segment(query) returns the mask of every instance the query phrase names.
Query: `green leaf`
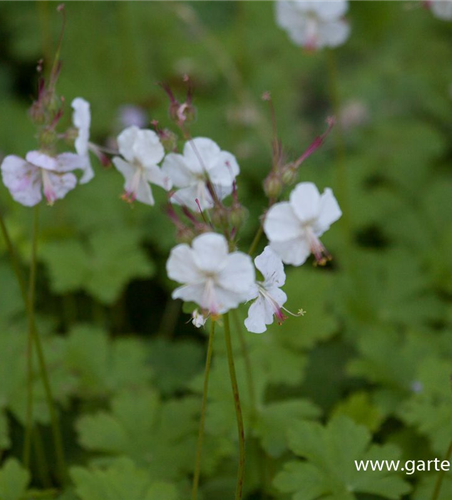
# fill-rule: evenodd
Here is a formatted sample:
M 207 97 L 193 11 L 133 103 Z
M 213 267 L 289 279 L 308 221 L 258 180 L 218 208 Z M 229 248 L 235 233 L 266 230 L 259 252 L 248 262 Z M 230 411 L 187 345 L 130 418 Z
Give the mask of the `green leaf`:
M 176 487 L 172 484 L 160 481 L 156 482 L 151 480 L 147 470 L 138 468 L 130 459 L 124 458 L 117 458 L 107 469 L 95 468 L 86 469 L 81 467 L 73 467 L 71 470 L 71 476 L 76 486 L 77 495 L 80 500 L 123 500 L 127 499 L 142 500 L 177 500 L 179 497 Z
M 9 458 L 2 466 L 0 470 L 0 500 L 21 500 L 25 493 L 30 479 L 30 475 L 15 458 Z
M 176 479 L 180 474 L 192 472 L 196 431 L 198 426 L 196 417 L 199 410 L 199 402 L 195 399 L 172 400 L 163 404 L 157 395 L 150 391 L 126 391 L 113 398 L 111 412 L 102 411 L 95 414 L 82 416 L 77 423 L 80 444 L 86 449 L 99 454 L 105 458 L 126 455 L 135 461 L 139 466 L 145 466 L 151 476 L 160 479 Z
M 345 415 L 351 418 L 354 422 L 365 426 L 372 432 L 377 431 L 383 420 L 383 416 L 379 409 L 372 402 L 368 393 L 364 392 L 357 392 L 352 394 L 346 399 L 337 404 L 333 411 L 333 415 Z
M 119 230 L 99 230 L 94 232 L 84 245 L 79 239 L 70 239 L 51 242 L 47 243 L 40 254 L 49 269 L 52 288 L 56 293 L 67 293 L 82 290 L 86 291 L 98 300 L 106 304 L 110 304 L 116 301 L 129 281 L 134 278 L 149 278 L 154 272 L 154 267 L 139 246 L 139 232 L 124 227 Z
M 367 460 L 398 460 L 399 452 L 395 446 L 389 445 L 380 446 L 371 444 L 371 435 L 365 427 L 355 424 L 349 417 L 339 416 L 332 419 L 326 427 L 310 422 L 299 422 L 288 431 L 289 446 L 296 455 L 307 461 L 287 462 L 283 470 L 276 476 L 274 484 L 282 493 L 292 493 L 294 500 L 313 500 L 323 498 L 333 500 L 355 500 L 360 493 L 371 494 L 390 499 L 398 499 L 410 490 L 410 486 L 393 472 L 384 471 L 357 471 L 354 461 Z

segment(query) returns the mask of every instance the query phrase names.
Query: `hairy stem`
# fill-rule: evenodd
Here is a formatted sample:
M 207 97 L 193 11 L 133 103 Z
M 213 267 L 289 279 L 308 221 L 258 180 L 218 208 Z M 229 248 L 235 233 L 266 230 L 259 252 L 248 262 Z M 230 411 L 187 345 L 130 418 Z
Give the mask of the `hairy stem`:
M 207 403 L 208 387 L 211 363 L 213 348 L 213 342 L 215 330 L 215 321 L 211 319 L 211 327 L 209 337 L 206 359 L 204 378 L 202 402 L 197 445 L 195 467 L 193 479 L 192 494 L 192 500 L 196 500 L 197 498 L 198 489 L 201 465 L 202 452 L 204 436 L 204 431 L 206 411 Z
M 31 254 L 28 293 L 28 327 L 27 350 L 26 356 L 27 358 L 27 397 L 26 418 L 23 457 L 24 465 L 28 470 L 30 464 L 31 447 L 33 428 L 33 341 L 35 318 L 35 295 L 36 283 L 37 249 L 39 226 L 39 205 L 35 205 L 33 212 L 32 247 Z
M 437 478 L 434 489 L 432 497 L 432 500 L 438 500 L 445 475 L 445 471 L 442 467 L 441 470 L 438 475 Z M 444 459 L 444 460 L 449 462 L 449 464 L 452 457 L 452 440 L 451 442 L 448 449 L 448 450 Z
M 245 435 L 243 421 L 243 417 L 241 408 L 239 392 L 235 368 L 233 353 L 231 340 L 229 316 L 227 312 L 224 316 L 224 331 L 227 353 L 229 370 L 234 400 L 238 432 L 239 446 L 239 459 L 235 497 L 235 500 L 241 500 L 243 486 L 245 467 Z
M 261 223 L 254 237 L 248 252 L 248 255 L 252 256 L 254 253 L 263 234 L 263 226 Z
M 61 433 L 58 416 L 54 405 L 51 387 L 44 355 L 39 335 L 36 326 L 34 315 L 31 314 L 29 299 L 18 258 L 10 237 L 1 212 L 0 213 L 0 228 L 5 241 L 12 265 L 14 271 L 18 282 L 25 307 L 32 329 L 32 335 L 37 354 L 39 369 L 45 392 L 48 409 L 51 419 L 52 432 L 60 477 L 61 481 L 65 482 L 67 475 Z

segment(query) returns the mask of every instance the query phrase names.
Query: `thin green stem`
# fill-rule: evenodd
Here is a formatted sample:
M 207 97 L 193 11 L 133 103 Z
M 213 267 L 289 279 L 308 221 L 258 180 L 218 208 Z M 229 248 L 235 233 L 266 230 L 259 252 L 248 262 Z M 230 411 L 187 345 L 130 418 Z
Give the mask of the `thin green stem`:
M 58 416 L 54 405 L 51 387 L 48 374 L 44 355 L 40 339 L 33 316 L 32 319 L 33 341 L 35 345 L 38 359 L 38 365 L 45 392 L 46 400 L 51 420 L 52 431 L 59 473 L 63 482 L 66 480 L 67 476 L 61 433 Z M 28 295 L 27 294 L 25 282 L 22 275 L 21 269 L 17 255 L 8 232 L 1 211 L 0 214 L 0 227 L 5 241 L 12 265 L 14 271 L 18 282 L 28 317 L 30 317 L 31 313 Z
M 51 481 L 48 463 L 47 459 L 39 426 L 35 425 L 33 429 L 33 448 L 35 453 L 35 457 L 37 466 L 37 470 L 41 483 L 45 488 L 49 488 L 51 485 Z
M 334 50 L 328 50 L 327 53 L 328 79 L 329 77 L 330 96 L 334 114 L 336 120 L 334 130 L 337 170 L 336 168 L 338 196 L 339 201 L 342 207 L 343 216 L 341 222 L 347 242 L 350 240 L 350 226 L 348 204 L 348 182 L 346 160 L 344 135 L 340 117 L 341 109 L 341 103 L 337 65 L 335 54 Z
M 234 325 L 237 331 L 242 355 L 245 365 L 245 370 L 248 388 L 249 396 L 254 417 L 257 413 L 257 403 L 256 396 L 255 387 L 252 370 L 251 360 L 249 351 L 248 347 L 239 319 L 238 314 L 236 309 L 232 313 Z
M 245 435 L 243 421 L 243 417 L 241 408 L 239 392 L 235 368 L 233 353 L 231 340 L 229 314 L 227 312 L 224 316 L 224 331 L 230 377 L 234 400 L 238 432 L 239 446 L 239 459 L 235 497 L 235 500 L 241 500 L 243 486 L 245 467 Z
M 263 225 L 261 224 L 260 223 L 259 228 L 254 237 L 248 252 L 248 255 L 253 255 L 263 234 Z
M 36 205 L 33 210 L 32 248 L 31 252 L 28 294 L 28 326 L 27 349 L 26 358 L 27 356 L 27 400 L 26 417 L 25 432 L 23 456 L 24 466 L 28 469 L 30 465 L 31 448 L 33 428 L 33 342 L 35 318 L 35 301 L 36 279 L 37 255 L 37 248 L 39 228 L 39 205 Z
M 193 479 L 192 494 L 192 500 L 196 500 L 197 498 L 201 466 L 202 450 L 203 446 L 205 421 L 207 403 L 208 387 L 211 363 L 213 348 L 213 344 L 215 329 L 215 321 L 211 319 L 211 327 L 209 337 L 206 359 L 204 378 L 202 402 L 197 445 L 195 467 Z
M 441 470 L 438 475 L 437 478 L 434 489 L 432 497 L 432 500 L 438 500 L 441 490 L 443 482 L 445 475 L 445 471 L 442 467 Z M 452 456 L 452 440 L 451 442 L 448 449 L 448 450 L 444 459 L 444 460 L 449 462 L 450 463 Z

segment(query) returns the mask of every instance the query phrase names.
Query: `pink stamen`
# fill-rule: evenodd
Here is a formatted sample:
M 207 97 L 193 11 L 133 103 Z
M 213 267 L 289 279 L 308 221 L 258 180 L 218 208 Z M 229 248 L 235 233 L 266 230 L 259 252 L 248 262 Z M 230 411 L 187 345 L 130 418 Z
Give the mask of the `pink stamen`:
M 327 262 L 332 260 L 331 256 L 319 239 L 314 233 L 311 227 L 307 226 L 305 230 L 311 251 L 314 256 L 316 261 L 316 265 L 324 266 Z

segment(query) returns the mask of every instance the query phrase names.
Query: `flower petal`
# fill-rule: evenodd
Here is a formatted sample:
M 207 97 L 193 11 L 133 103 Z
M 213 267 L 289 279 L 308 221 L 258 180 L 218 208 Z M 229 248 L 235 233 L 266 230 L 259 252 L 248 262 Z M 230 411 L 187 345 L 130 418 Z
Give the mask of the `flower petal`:
M 111 160 L 119 172 L 123 175 L 126 180 L 126 182 L 130 182 L 132 179 L 136 171 L 136 167 L 133 166 L 133 165 L 119 157 L 115 157 Z
M 133 145 L 134 157 L 145 167 L 149 167 L 153 165 L 157 165 L 164 157 L 164 149 L 157 134 L 151 130 L 139 130 Z
M 239 173 L 240 169 L 235 157 L 230 153 L 223 151 L 221 151 L 216 160 L 212 168 L 208 173 L 210 180 L 216 185 L 225 186 L 227 187 L 232 185 L 236 177 Z
M 121 132 L 117 139 L 119 150 L 121 154 L 127 161 L 132 162 L 134 161 L 134 145 L 136 141 L 138 134 L 140 130 L 137 126 L 132 126 L 127 128 Z
M 274 252 L 270 246 L 266 246 L 263 252 L 255 258 L 255 264 L 257 268 L 263 275 L 265 282 L 264 286 L 267 288 L 275 286 L 280 287 L 284 285 L 286 278 L 283 263 L 278 255 Z
M 186 142 L 183 153 L 188 165 L 193 172 L 209 172 L 216 164 L 218 156 L 221 151 L 219 147 L 215 142 L 208 138 L 198 137 Z
M 218 275 L 217 280 L 218 285 L 225 289 L 232 291 L 240 296 L 240 302 L 247 301 L 249 292 L 255 281 L 255 272 L 251 257 L 241 252 L 234 252 L 226 256 L 224 267 Z
M 34 206 L 42 200 L 42 181 L 39 168 L 27 162 L 23 159 L 14 155 L 9 155 L 3 159 L 1 166 L 2 178 L 4 184 L 10 192 L 14 200 L 25 206 Z
M 167 191 L 171 189 L 172 185 L 171 179 L 167 176 L 165 172 L 163 172 L 161 168 L 155 165 L 151 165 L 145 169 L 144 175 L 147 181 L 159 186 L 163 188 Z
M 329 229 L 330 225 L 336 221 L 341 217 L 342 213 L 339 206 L 337 201 L 333 194 L 332 190 L 327 187 L 321 197 L 320 204 L 320 209 L 318 218 L 314 224 L 313 229 L 316 235 L 318 236 L 322 235 L 325 231 Z
M 197 180 L 193 173 L 187 166 L 185 159 L 181 154 L 171 153 L 166 156 L 162 166 L 162 170 L 169 176 L 175 186 L 179 188 L 184 188 L 190 186 L 195 182 L 197 182 Z
M 67 193 L 76 187 L 77 183 L 77 179 L 75 175 L 71 173 L 60 174 L 56 174 L 50 171 L 47 175 L 48 175 L 53 191 L 54 199 L 63 199 Z
M 178 205 L 185 206 L 197 213 L 199 212 L 199 208 L 196 202 L 197 198 L 202 210 L 208 209 L 213 207 L 213 200 L 204 183 L 200 182 L 198 184 L 177 190 L 170 198 L 171 202 Z
M 73 124 L 78 130 L 78 136 L 75 142 L 75 149 L 79 155 L 84 156 L 88 154 L 88 145 L 90 133 L 91 118 L 90 105 L 87 101 L 82 98 L 75 98 L 71 105 L 74 110 L 73 115 Z
M 228 255 L 228 244 L 225 237 L 222 235 L 214 233 L 205 233 L 195 238 L 192 243 L 192 246 L 194 254 L 194 261 L 199 269 L 208 272 L 218 272 L 225 268 Z
M 200 274 L 194 259 L 193 251 L 188 244 L 179 244 L 171 250 L 166 266 L 167 272 L 169 278 L 180 283 L 196 283 L 202 280 L 202 275 Z
M 267 329 L 265 318 L 266 316 L 265 299 L 261 296 L 252 303 L 248 311 L 248 315 L 244 322 L 245 326 L 249 332 L 259 334 L 265 332 Z
M 306 239 L 302 237 L 292 239 L 281 242 L 277 241 L 272 241 L 270 244 L 271 248 L 278 254 L 284 263 L 299 266 L 303 264 L 311 253 L 309 245 Z
M 291 193 L 290 198 L 290 204 L 297 218 L 303 223 L 311 223 L 318 217 L 320 209 L 320 194 L 315 184 L 308 182 L 304 182 L 297 185 Z
M 277 241 L 283 241 L 298 237 L 302 232 L 301 222 L 296 217 L 290 202 L 282 202 L 276 204 L 271 207 L 266 216 L 264 223 L 264 230 L 270 242 Z
M 148 205 L 153 206 L 155 203 L 151 187 L 148 181 L 141 175 L 135 192 L 136 200 Z M 130 185 L 125 187 L 125 191 L 131 192 Z
M 58 163 L 56 159 L 39 151 L 32 151 L 27 153 L 26 158 L 25 156 L 27 162 L 31 163 L 36 166 L 47 170 L 58 170 Z

